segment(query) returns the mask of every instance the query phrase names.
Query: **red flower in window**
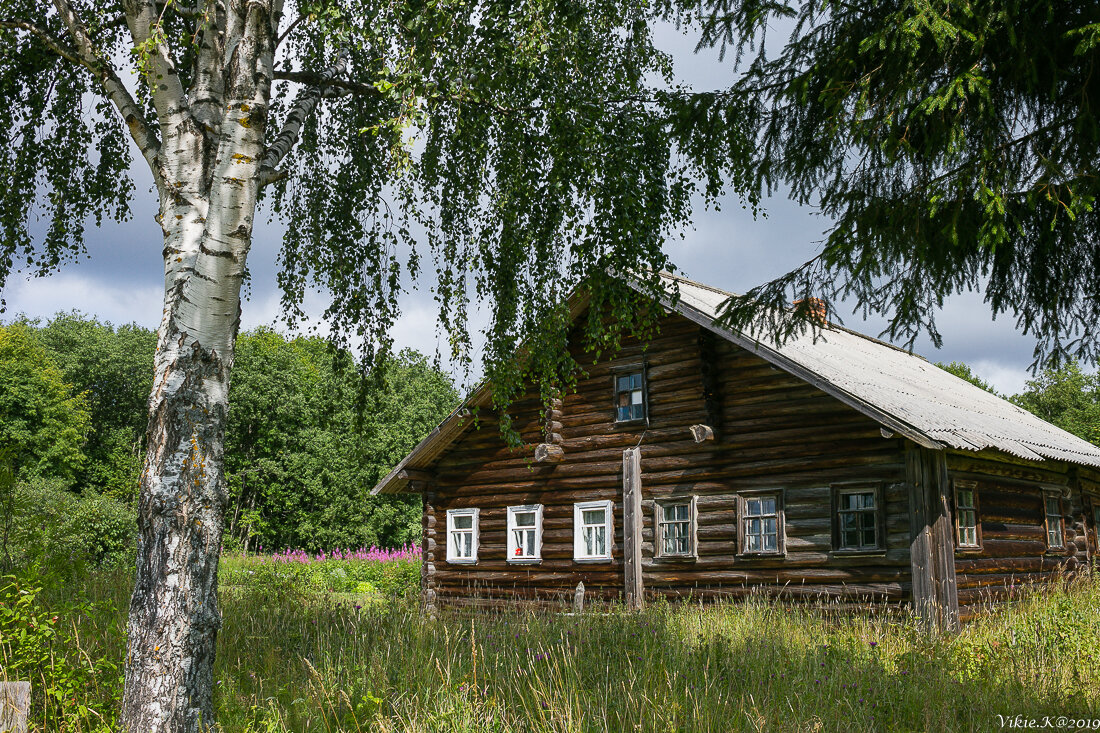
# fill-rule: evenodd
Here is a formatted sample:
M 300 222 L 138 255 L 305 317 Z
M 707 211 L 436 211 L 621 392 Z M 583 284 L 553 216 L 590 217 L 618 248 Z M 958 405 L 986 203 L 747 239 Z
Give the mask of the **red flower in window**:
M 517 547 L 515 551 L 515 555 L 517 555 L 517 556 L 522 554 L 522 551 L 520 547 Z

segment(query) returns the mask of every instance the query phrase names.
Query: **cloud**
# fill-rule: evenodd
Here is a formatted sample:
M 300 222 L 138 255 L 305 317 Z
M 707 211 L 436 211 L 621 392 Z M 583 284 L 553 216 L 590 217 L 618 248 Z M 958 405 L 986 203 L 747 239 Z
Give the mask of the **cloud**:
M 49 319 L 57 313 L 77 310 L 117 325 L 133 323 L 149 328 L 156 328 L 159 324 L 163 303 L 163 286 L 137 285 L 124 276 L 110 282 L 69 271 L 64 271 L 49 278 L 11 279 L 3 292 L 7 305 L 6 318 L 21 314 L 34 318 Z

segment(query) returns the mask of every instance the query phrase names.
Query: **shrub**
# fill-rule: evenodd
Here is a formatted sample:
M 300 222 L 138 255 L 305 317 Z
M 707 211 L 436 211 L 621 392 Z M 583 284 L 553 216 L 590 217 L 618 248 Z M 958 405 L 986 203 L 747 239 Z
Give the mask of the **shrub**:
M 129 507 L 108 497 L 93 493 L 80 496 L 68 490 L 60 480 L 39 478 L 19 483 L 15 489 L 11 547 L 16 567 L 35 568 L 45 576 L 56 576 L 63 580 L 80 576 L 85 569 L 110 567 L 133 562 L 136 528 L 134 511 Z
M 94 611 L 87 602 L 71 603 L 67 607 L 47 609 L 40 600 L 41 587 L 23 585 L 14 577 L 0 578 L 0 679 L 31 681 L 32 685 L 31 730 L 58 730 L 109 731 L 113 729 L 113 718 L 121 698 L 121 671 L 118 663 L 111 658 L 87 654 L 76 631 L 77 619 L 86 618 Z

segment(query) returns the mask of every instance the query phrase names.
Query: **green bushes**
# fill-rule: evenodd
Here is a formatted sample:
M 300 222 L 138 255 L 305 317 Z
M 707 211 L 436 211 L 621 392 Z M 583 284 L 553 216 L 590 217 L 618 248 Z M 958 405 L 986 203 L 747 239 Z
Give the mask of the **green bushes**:
M 280 561 L 265 557 L 242 558 L 238 556 L 223 558 L 218 579 L 223 586 L 253 586 L 284 594 L 323 592 L 378 594 L 385 596 L 400 596 L 419 591 L 420 581 L 420 561 L 414 557 L 386 561 L 330 559 L 310 562 Z
M 69 491 L 61 480 L 37 478 L 15 484 L 9 543 L 9 549 L 16 567 L 37 574 L 41 581 L 53 576 L 62 582 L 82 576 L 86 570 L 133 564 L 136 530 L 134 509 L 111 498 L 93 493 L 81 496 Z
M 42 588 L 23 583 L 11 576 L 0 578 L 0 680 L 24 680 L 32 683 L 32 731 L 112 731 L 122 691 L 121 660 L 116 654 L 100 654 L 93 636 L 91 652 L 82 644 L 79 632 L 81 625 L 85 632 L 96 627 L 88 619 L 98 613 L 122 621 L 116 607 L 102 604 L 97 608 L 86 601 L 67 601 L 56 597 L 48 607 L 41 599 Z M 116 644 L 123 627 L 120 622 L 110 630 L 111 642 Z

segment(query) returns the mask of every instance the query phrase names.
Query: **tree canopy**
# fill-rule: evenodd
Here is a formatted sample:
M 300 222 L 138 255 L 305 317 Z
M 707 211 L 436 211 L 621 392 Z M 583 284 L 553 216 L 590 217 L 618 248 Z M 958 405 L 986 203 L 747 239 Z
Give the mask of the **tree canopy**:
M 239 336 L 225 445 L 229 500 L 227 540 L 233 547 L 324 550 L 334 547 L 395 546 L 420 539 L 420 502 L 416 496 L 371 497 L 368 490 L 458 404 L 458 397 L 450 378 L 417 352 L 405 349 L 389 358 L 382 382 L 362 382 L 356 357 L 318 337 L 288 337 L 265 326 Z M 10 443 L 21 435 L 38 435 L 22 473 L 61 481 L 78 494 L 105 494 L 133 507 L 136 501 L 156 333 L 136 325 L 115 326 L 78 313 L 62 313 L 45 324 L 22 320 L 0 330 L 0 354 L 6 369 L 0 383 L 0 404 L 14 403 L 49 416 L 41 431 L 27 430 L 25 420 L 9 411 L 0 411 L 0 438 Z M 79 425 L 82 443 L 68 443 L 64 426 Z M 31 374 L 39 379 L 26 387 Z M 56 460 L 58 452 L 71 459 Z
M 17 477 L 26 477 L 48 475 L 71 481 L 83 467 L 85 460 L 83 449 L 90 425 L 90 415 L 84 393 L 76 392 L 49 357 L 48 353 L 37 341 L 32 330 L 21 324 L 0 326 L 0 444 Z
M 1027 383 L 1025 391 L 1012 397 L 1011 401 L 1041 418 L 1096 445 L 1100 445 L 1100 374 L 1085 372 L 1075 361 L 1043 370 Z
M 981 288 L 993 314 L 1010 313 L 1025 332 L 1035 335 L 1038 362 L 1074 356 L 1094 363 L 1100 353 L 1100 219 L 1095 204 L 1100 188 L 1100 5 L 1090 0 L 888 0 L 870 3 L 708 0 L 679 4 L 688 16 L 703 18 L 702 44 L 732 52 L 738 72 L 730 94 L 743 96 L 756 145 L 753 177 L 763 191 L 786 186 L 799 202 L 816 204 L 832 222 L 820 254 L 804 265 L 731 301 L 726 322 L 791 332 L 807 315 L 787 309 L 792 297 L 850 298 L 861 308 L 890 316 L 887 335 L 912 342 L 923 329 L 939 345 L 935 311 L 953 293 Z

